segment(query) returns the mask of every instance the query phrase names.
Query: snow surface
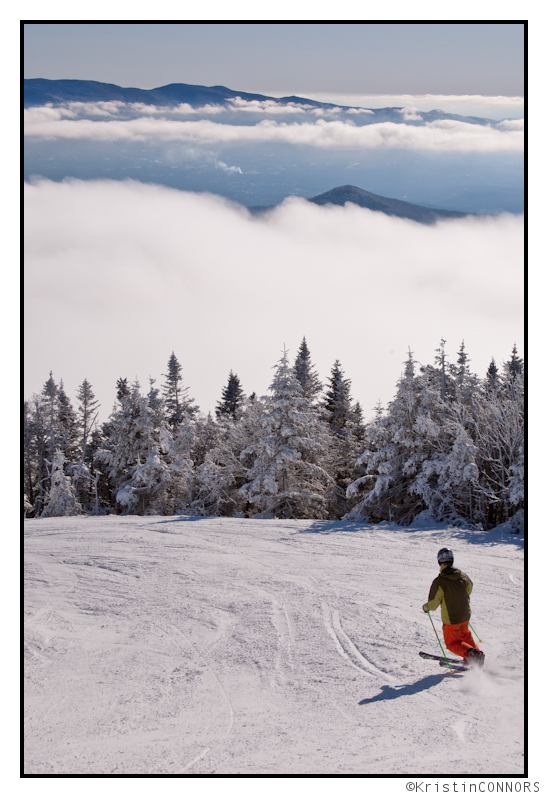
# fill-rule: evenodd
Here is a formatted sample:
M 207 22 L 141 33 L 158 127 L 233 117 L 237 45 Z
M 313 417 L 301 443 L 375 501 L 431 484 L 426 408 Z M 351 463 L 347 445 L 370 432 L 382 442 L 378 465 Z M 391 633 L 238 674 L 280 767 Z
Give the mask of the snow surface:
M 523 665 L 523 541 L 514 536 L 434 527 L 402 529 L 393 524 L 170 517 L 103 517 L 25 520 L 25 774 L 356 774 L 524 774 Z M 486 653 L 486 669 L 453 675 L 418 656 L 418 651 L 440 652 L 430 621 L 421 609 L 437 571 L 436 552 L 442 546 L 453 548 L 458 565 L 473 579 L 472 622 Z M 432 616 L 441 635 L 439 610 Z

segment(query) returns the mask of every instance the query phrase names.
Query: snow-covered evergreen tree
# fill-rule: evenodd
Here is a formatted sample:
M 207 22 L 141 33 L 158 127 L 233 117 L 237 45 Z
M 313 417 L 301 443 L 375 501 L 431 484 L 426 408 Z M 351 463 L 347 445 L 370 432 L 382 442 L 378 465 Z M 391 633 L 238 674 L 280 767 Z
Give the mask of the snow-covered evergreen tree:
M 64 387 L 62 379 L 58 387 L 56 399 L 57 413 L 57 427 L 58 431 L 57 436 L 58 444 L 65 457 L 68 462 L 73 462 L 77 461 L 79 457 L 80 446 L 77 413 L 74 410 L 70 399 L 66 393 Z
M 173 351 L 168 362 L 167 372 L 163 390 L 166 414 L 166 419 L 171 428 L 175 430 L 180 424 L 185 413 L 192 415 L 198 410 L 197 406 L 193 405 L 194 399 L 190 398 L 188 394 L 188 388 L 184 387 L 182 379 L 182 368 Z
M 247 481 L 247 474 L 254 464 L 254 445 L 263 437 L 262 417 L 265 411 L 263 403 L 253 395 L 244 401 L 238 419 L 232 420 L 228 417 L 221 417 L 219 423 L 214 426 L 214 435 L 210 434 L 207 449 L 203 458 L 197 462 L 196 479 L 196 497 L 192 504 L 193 509 L 201 515 L 233 515 L 237 513 L 253 514 L 253 510 L 240 490 Z M 195 444 L 195 452 L 199 448 Z
M 78 405 L 77 418 L 80 435 L 80 452 L 78 460 L 73 466 L 73 472 L 75 479 L 75 484 L 78 497 L 83 506 L 87 506 L 92 500 L 93 482 L 91 472 L 92 457 L 89 448 L 89 441 L 92 429 L 97 422 L 99 403 L 96 399 L 91 386 L 87 379 L 84 379 L 77 392 Z
M 349 499 L 354 500 L 365 487 L 370 488 L 352 509 L 352 517 L 391 520 L 406 523 L 425 507 L 422 499 L 412 492 L 411 486 L 424 460 L 418 444 L 415 427 L 420 405 L 420 382 L 415 375 L 415 362 L 410 350 L 404 373 L 398 384 L 396 396 L 389 405 L 387 413 L 374 421 L 374 428 L 366 431 L 366 440 L 375 442 L 375 446 L 365 449 L 356 463 L 367 472 L 348 486 L 347 495 Z
M 24 402 L 23 409 L 23 488 L 26 499 L 31 506 L 23 508 L 25 513 L 34 513 L 35 505 L 38 501 L 39 463 L 41 459 L 37 420 L 36 397 Z M 39 513 L 43 507 L 39 506 Z
M 149 377 L 149 391 L 147 395 L 147 404 L 150 414 L 151 424 L 157 440 L 159 440 L 160 430 L 166 427 L 164 402 L 159 389 L 155 387 L 156 380 Z
M 451 423 L 438 437 L 439 447 L 423 460 L 421 469 L 411 487 L 412 491 L 422 498 L 431 515 L 435 520 L 459 522 L 465 519 L 469 524 L 474 524 L 475 519 L 474 510 L 478 484 L 479 471 L 476 462 L 477 449 L 465 427 L 457 423 Z M 442 443 L 450 443 L 451 448 L 447 451 Z
M 97 453 L 96 458 L 102 465 L 101 470 L 106 472 L 111 482 L 113 493 L 118 504 L 129 511 L 137 508 L 139 496 L 132 486 L 132 478 L 136 470 L 146 462 L 155 444 L 150 413 L 146 397 L 142 396 L 139 382 L 135 381 L 128 392 L 120 393 L 119 407 L 114 409 L 109 420 L 108 435 L 105 448 Z
M 491 361 L 488 368 L 486 375 L 485 384 L 485 391 L 492 393 L 497 393 L 500 386 L 500 377 L 499 373 L 494 357 L 492 357 Z
M 60 450 L 70 466 L 70 462 L 78 457 L 78 435 L 76 419 L 70 400 L 65 391 L 62 380 L 58 386 L 51 371 L 40 395 L 36 395 L 25 405 L 24 422 L 24 439 L 25 443 L 24 470 L 28 500 L 33 504 L 35 517 L 43 512 L 45 498 L 49 491 L 51 482 L 51 470 L 56 451 Z
M 116 385 L 116 397 L 118 402 L 122 404 L 122 400 L 130 394 L 130 387 L 127 378 L 118 378 Z
M 229 417 L 235 420 L 239 415 L 245 396 L 239 378 L 230 370 L 227 386 L 223 389 L 222 398 L 217 404 L 215 413 L 218 418 L 225 417 Z
M 23 445 L 24 513 L 36 517 L 61 513 L 113 511 L 171 514 L 181 512 L 208 515 L 255 515 L 263 513 L 289 517 L 386 519 L 407 523 L 425 507 L 435 519 L 488 528 L 507 521 L 522 530 L 524 506 L 524 363 L 515 346 L 500 375 L 493 358 L 482 382 L 472 372 L 463 341 L 454 364 L 448 362 L 443 338 L 432 365 L 421 366 L 418 374 L 410 351 L 395 397 L 384 412 L 379 403 L 373 420 L 364 425 L 360 404 L 352 402 L 350 384 L 337 360 L 333 367 L 323 402 L 318 402 L 318 385 L 304 338 L 293 369 L 284 350 L 267 398 L 243 397 L 237 376 L 231 372 L 217 419 L 199 414 L 182 385 L 180 365 L 172 354 L 163 395 L 151 379 L 147 396 L 141 394 L 139 383 L 120 378 L 116 384 L 116 403 L 108 420 L 99 427 L 96 422 L 98 404 L 86 379 L 79 388 L 76 414 L 62 384 L 49 375 L 42 391 L 24 404 Z
M 241 492 L 255 509 L 255 513 L 268 513 L 280 517 L 298 517 L 319 518 L 326 517 L 326 490 L 332 481 L 324 466 L 328 448 L 328 431 L 303 394 L 301 385 L 288 361 L 288 352 L 284 350 L 282 357 L 277 365 L 269 396 L 265 397 L 265 413 L 262 419 L 261 437 L 242 453 L 243 457 L 253 455 L 253 464 L 247 475 L 249 481 L 241 488 Z
M 363 448 L 364 434 L 362 412 L 359 403 L 352 404 L 350 379 L 346 378 L 340 363 L 337 359 L 332 368 L 330 377 L 327 383 L 323 406 L 323 415 L 329 425 L 331 434 L 331 444 L 329 448 L 329 471 L 334 480 L 328 495 L 328 505 L 329 517 L 342 518 L 350 509 L 349 497 L 347 497 L 347 489 L 360 473 L 360 469 L 356 467 L 356 461 Z
M 317 373 L 312 365 L 310 352 L 304 336 L 297 354 L 294 365 L 295 375 L 301 385 L 304 397 L 310 401 L 315 402 L 319 396 L 322 390 L 322 384 Z
M 455 400 L 460 403 L 470 406 L 478 389 L 478 377 L 470 371 L 470 361 L 468 355 L 465 351 L 463 340 L 457 356 L 457 363 L 449 367 L 454 380 L 455 395 Z
M 204 462 L 197 468 L 196 479 L 196 497 L 191 505 L 199 514 L 216 516 L 225 515 L 231 516 L 242 510 L 245 504 L 245 500 L 239 489 L 244 484 L 246 471 L 238 457 L 238 445 L 236 431 L 236 425 L 233 424 L 224 428 L 221 432 L 215 447 L 207 452 Z
M 64 473 L 64 468 L 65 458 L 61 450 L 56 450 L 52 465 L 50 487 L 45 506 L 41 514 L 42 517 L 70 516 L 82 514 L 82 508 L 77 498 L 69 476 Z
M 43 387 L 41 396 L 46 418 L 46 438 L 45 453 L 50 462 L 53 462 L 55 453 L 61 445 L 61 435 L 58 422 L 58 387 L 50 370 L 49 377 Z
M 479 478 L 483 493 L 483 502 L 482 511 L 486 525 L 490 527 L 507 520 L 520 507 L 514 503 L 520 493 L 516 489 L 519 482 L 523 460 L 524 428 L 524 392 L 523 375 L 518 373 L 514 376 L 509 376 L 498 393 L 485 392 L 476 400 L 476 437 L 475 442 L 479 452 L 478 457 Z
M 519 376 L 523 374 L 524 368 L 524 363 L 523 359 L 519 357 L 516 344 L 514 344 L 510 359 L 504 363 L 504 374 L 507 381 L 512 382 Z
M 216 423 L 211 414 L 206 415 L 202 414 L 197 414 L 193 417 L 194 427 L 194 437 L 192 445 L 191 456 L 195 467 L 200 466 L 205 460 L 208 453 L 216 447 L 219 437 L 222 424 Z M 232 416 L 222 416 L 222 421 L 227 422 Z
M 351 383 L 350 379 L 345 378 L 340 362 L 336 360 L 332 368 L 331 373 L 326 389 L 324 401 L 324 406 L 326 413 L 326 418 L 331 428 L 334 433 L 339 433 L 346 427 L 351 415 L 351 398 L 350 387 Z

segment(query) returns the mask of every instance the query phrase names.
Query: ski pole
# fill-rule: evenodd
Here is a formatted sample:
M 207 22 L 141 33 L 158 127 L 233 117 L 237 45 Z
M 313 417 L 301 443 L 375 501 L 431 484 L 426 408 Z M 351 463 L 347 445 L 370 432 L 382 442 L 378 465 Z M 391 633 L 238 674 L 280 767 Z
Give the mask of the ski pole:
M 482 642 L 482 641 L 477 634 L 473 628 L 469 622 L 469 624 L 470 628 L 474 634 L 478 639 L 478 642 Z
M 435 627 L 432 619 L 430 615 L 430 612 L 427 612 L 428 615 L 430 619 L 437 638 L 439 644 L 448 667 L 450 672 L 454 674 L 454 671 L 449 664 L 444 650 Z

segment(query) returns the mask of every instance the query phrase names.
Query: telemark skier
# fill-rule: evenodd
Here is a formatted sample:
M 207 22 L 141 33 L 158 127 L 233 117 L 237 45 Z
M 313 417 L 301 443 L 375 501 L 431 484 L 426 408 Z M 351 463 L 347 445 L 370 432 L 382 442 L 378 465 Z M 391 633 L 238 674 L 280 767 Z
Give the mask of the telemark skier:
M 430 590 L 427 603 L 423 604 L 423 612 L 431 612 L 441 605 L 441 615 L 443 626 L 443 635 L 447 649 L 468 661 L 483 664 L 485 654 L 478 649 L 469 630 L 468 625 L 471 614 L 469 597 L 472 591 L 473 586 L 472 582 L 466 574 L 460 570 L 453 567 L 453 551 L 443 547 L 438 553 L 437 558 L 440 568 L 440 573 L 433 581 Z

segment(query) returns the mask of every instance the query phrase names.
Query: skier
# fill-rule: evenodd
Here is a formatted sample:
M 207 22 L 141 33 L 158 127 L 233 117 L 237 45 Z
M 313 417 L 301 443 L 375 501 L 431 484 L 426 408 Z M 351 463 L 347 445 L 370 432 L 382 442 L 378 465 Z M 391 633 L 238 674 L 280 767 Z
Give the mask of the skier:
M 473 583 L 465 573 L 453 567 L 453 551 L 443 547 L 438 553 L 437 558 L 440 568 L 440 573 L 433 581 L 429 593 L 428 602 L 423 605 L 423 612 L 431 612 L 441 605 L 441 612 L 444 640 L 448 649 L 468 661 L 483 664 L 485 656 L 483 652 L 478 649 L 469 630 L 468 625 L 471 613 L 469 597 L 472 591 Z

